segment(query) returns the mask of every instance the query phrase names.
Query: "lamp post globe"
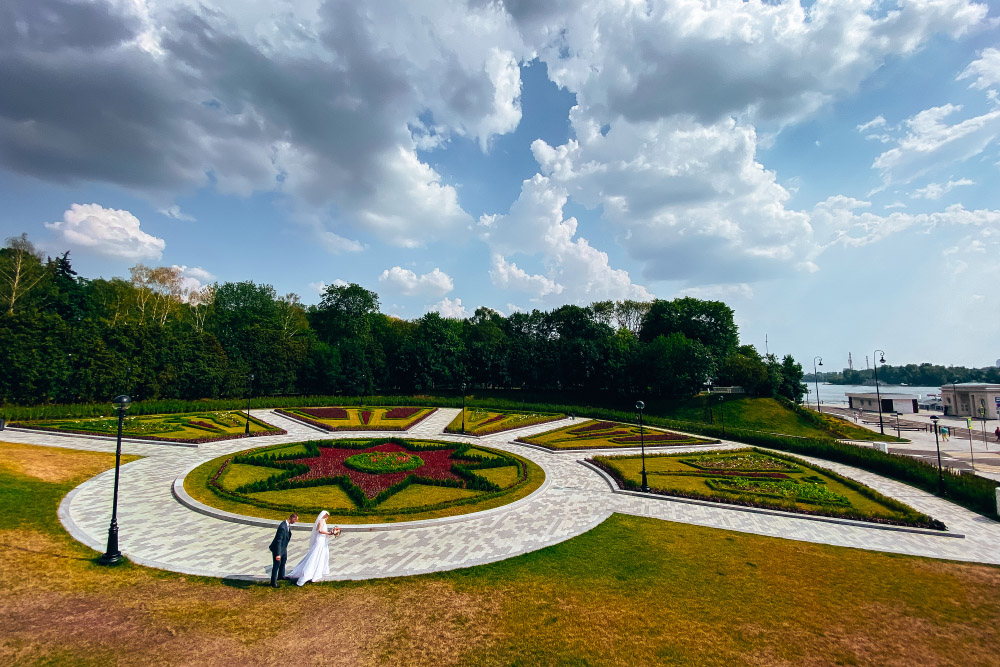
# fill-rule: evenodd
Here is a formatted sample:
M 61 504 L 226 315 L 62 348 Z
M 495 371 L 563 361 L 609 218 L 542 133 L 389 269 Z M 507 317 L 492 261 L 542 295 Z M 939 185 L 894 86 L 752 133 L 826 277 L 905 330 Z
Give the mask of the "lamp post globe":
M 644 444 L 644 430 L 642 418 L 642 412 L 645 406 L 644 402 L 640 400 L 636 402 L 635 406 L 638 414 L 638 419 L 640 430 L 641 453 L 642 459 L 642 468 L 641 489 L 644 493 L 649 491 L 647 480 L 647 473 L 645 465 Z
M 877 348 L 873 353 L 873 360 L 874 374 L 879 414 L 880 433 L 885 436 L 883 421 L 882 406 L 880 396 L 879 383 L 877 371 L 878 363 L 885 364 L 884 351 Z M 879 353 L 880 357 L 877 362 L 874 361 L 875 353 Z
M 128 395 L 119 395 L 113 399 L 112 404 L 118 413 L 118 422 L 115 469 L 112 514 L 109 528 L 106 552 L 100 557 L 99 562 L 105 565 L 113 565 L 119 563 L 123 558 L 118 545 L 118 534 L 117 511 L 120 469 L 121 447 L 123 422 L 126 412 L 132 401 Z
M 939 441 L 938 430 L 938 423 L 939 417 L 936 415 L 932 415 L 931 418 L 935 435 L 935 441 L 937 452 L 938 468 L 939 472 L 938 485 L 938 494 L 943 496 L 943 476 Z
M 248 378 L 247 391 L 247 415 L 245 431 L 245 436 L 250 436 L 250 422 L 251 418 L 250 413 L 251 406 L 252 384 L 255 377 L 253 373 L 249 373 L 247 377 Z

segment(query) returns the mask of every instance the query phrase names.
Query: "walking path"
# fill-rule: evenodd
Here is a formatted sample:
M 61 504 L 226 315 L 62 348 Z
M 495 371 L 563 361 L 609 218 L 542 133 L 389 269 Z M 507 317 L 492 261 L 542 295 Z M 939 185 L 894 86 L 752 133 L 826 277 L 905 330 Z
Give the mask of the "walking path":
M 1000 442 L 996 441 L 994 433 L 995 421 L 986 423 L 985 438 L 981 423 L 973 422 L 972 434 L 965 428 L 966 418 L 949 417 L 941 419 L 940 426 L 948 426 L 950 433 L 947 441 L 940 434 L 936 442 L 929 413 L 906 414 L 901 423 L 905 427 L 926 427 L 927 430 L 903 430 L 898 433 L 904 438 L 909 439 L 910 443 L 888 443 L 888 450 L 892 453 L 907 455 L 937 465 L 937 451 L 940 446 L 942 467 L 964 472 L 974 472 L 985 477 L 1000 481 Z M 855 425 L 872 430 L 872 441 L 878 441 L 880 434 L 876 413 L 873 423 L 871 415 L 864 415 L 870 423 L 861 422 Z M 852 411 L 842 408 L 823 406 L 824 412 L 844 417 L 851 421 Z M 886 434 L 896 435 L 895 417 L 887 415 L 883 422 Z
M 876 527 L 849 525 L 777 513 L 762 513 L 613 490 L 602 476 L 580 461 L 597 452 L 547 452 L 512 442 L 519 436 L 547 431 L 573 422 L 567 419 L 474 439 L 478 443 L 517 454 L 537 463 L 546 473 L 546 483 L 533 494 L 510 506 L 402 529 L 346 532 L 331 545 L 332 579 L 360 579 L 409 575 L 472 566 L 504 559 L 555 544 L 590 530 L 615 512 L 804 541 L 955 560 L 1000 564 L 1000 524 L 913 488 L 848 466 L 808 458 L 945 522 L 952 536 L 919 534 Z M 172 495 L 173 481 L 204 461 L 245 448 L 318 438 L 315 429 L 260 409 L 254 415 L 288 430 L 286 435 L 210 443 L 192 449 L 161 444 L 123 443 L 123 451 L 147 457 L 122 466 L 119 508 L 120 548 L 127 557 L 140 564 L 196 575 L 261 579 L 268 576 L 270 557 L 267 548 L 275 529 L 236 523 L 191 511 Z M 106 546 L 114 470 L 93 477 L 66 496 L 59 510 L 60 519 L 74 538 L 101 552 Z M 14 442 L 114 452 L 115 441 L 8 430 L 1 439 Z M 409 431 L 408 436 L 461 442 L 468 438 L 441 433 L 459 410 L 441 409 Z M 296 530 L 288 554 L 293 563 L 302 556 L 308 541 Z M 360 437 L 369 433 L 324 433 L 324 437 Z M 724 443 L 718 447 L 743 446 L 738 443 Z M 638 448 L 615 452 L 637 454 Z

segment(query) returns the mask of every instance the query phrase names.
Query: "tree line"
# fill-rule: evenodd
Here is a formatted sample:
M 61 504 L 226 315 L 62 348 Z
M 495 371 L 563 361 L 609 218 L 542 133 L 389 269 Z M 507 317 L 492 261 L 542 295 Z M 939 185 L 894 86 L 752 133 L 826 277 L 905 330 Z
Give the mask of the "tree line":
M 86 279 L 73 270 L 68 252 L 54 258 L 42 256 L 24 235 L 10 239 L 0 251 L 0 403 L 28 404 L 100 401 L 126 391 L 138 399 L 174 398 L 189 399 L 253 395 L 413 393 L 482 388 L 691 396 L 707 384 L 744 386 L 750 394 L 802 400 L 802 367 L 790 356 L 760 355 L 752 345 L 740 345 L 732 310 L 722 302 L 685 298 L 672 300 L 597 302 L 585 307 L 567 305 L 548 311 L 517 312 L 506 316 L 483 306 L 466 319 L 445 318 L 433 312 L 411 321 L 380 313 L 378 294 L 355 284 L 329 286 L 317 305 L 305 306 L 296 294 L 278 295 L 272 286 L 251 281 L 218 283 L 198 290 L 188 290 L 176 268 L 134 266 L 128 278 Z
M 953 382 L 962 383 L 967 382 L 1000 384 L 1000 368 L 994 367 L 970 368 L 959 366 L 944 366 L 927 363 L 896 366 L 879 364 L 878 379 L 880 384 L 908 385 L 930 387 L 939 387 Z M 874 370 L 870 369 L 859 370 L 846 368 L 839 372 L 818 373 L 818 380 L 832 384 L 851 385 L 874 384 Z M 804 379 L 813 382 L 814 375 L 809 373 Z

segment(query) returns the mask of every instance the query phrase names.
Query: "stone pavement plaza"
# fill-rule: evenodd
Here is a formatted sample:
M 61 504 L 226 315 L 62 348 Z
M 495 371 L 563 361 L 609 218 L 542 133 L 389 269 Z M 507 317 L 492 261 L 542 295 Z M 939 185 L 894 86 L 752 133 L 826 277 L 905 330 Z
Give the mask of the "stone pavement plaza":
M 1000 524 L 912 487 L 846 466 L 802 456 L 897 499 L 947 524 L 948 534 L 931 534 L 837 521 L 615 491 L 604 477 L 581 461 L 597 452 L 550 452 L 512 442 L 518 436 L 545 431 L 571 423 L 568 419 L 479 438 L 466 438 L 441 433 L 459 410 L 440 409 L 405 434 L 410 437 L 457 441 L 470 440 L 528 458 L 543 468 L 547 480 L 535 493 L 511 505 L 455 518 L 419 522 L 407 528 L 395 523 L 382 529 L 348 525 L 340 538 L 331 542 L 331 579 L 361 579 L 419 574 L 494 562 L 555 544 L 590 530 L 615 512 L 775 537 L 889 552 L 966 561 L 1000 564 Z M 381 433 L 325 433 L 267 411 L 255 411 L 255 415 L 288 430 L 287 435 L 209 443 L 193 448 L 133 441 L 123 443 L 123 452 L 146 457 L 122 466 L 119 503 L 120 549 L 135 563 L 183 573 L 216 577 L 264 579 L 269 574 L 273 527 L 242 524 L 197 512 L 178 501 L 172 492 L 174 481 L 204 461 L 241 449 L 317 438 L 385 436 Z M 100 552 L 104 552 L 112 502 L 113 469 L 86 481 L 66 496 L 59 509 L 60 520 L 73 537 Z M 9 429 L 2 434 L 6 441 L 100 451 L 114 451 L 115 441 Z M 288 555 L 293 564 L 303 555 L 308 543 L 308 532 L 294 531 Z M 635 448 L 612 450 L 617 453 L 638 453 Z M 726 443 L 700 449 L 743 445 Z

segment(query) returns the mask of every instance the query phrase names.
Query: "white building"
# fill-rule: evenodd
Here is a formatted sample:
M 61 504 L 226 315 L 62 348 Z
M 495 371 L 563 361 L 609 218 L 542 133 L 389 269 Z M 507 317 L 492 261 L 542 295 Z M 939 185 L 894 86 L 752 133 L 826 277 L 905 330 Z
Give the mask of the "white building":
M 919 396 L 915 394 L 887 393 L 880 393 L 881 401 L 881 412 L 886 413 L 896 412 L 906 414 L 918 413 L 918 402 Z M 875 391 L 868 393 L 846 393 L 849 407 L 856 410 L 879 411 L 878 395 Z
M 997 418 L 997 414 L 1000 409 L 1000 384 L 968 383 L 942 385 L 941 390 L 945 413 L 949 415 L 980 417 L 991 419 Z

